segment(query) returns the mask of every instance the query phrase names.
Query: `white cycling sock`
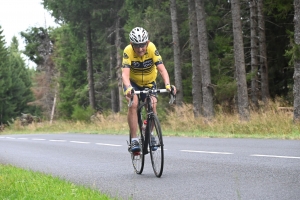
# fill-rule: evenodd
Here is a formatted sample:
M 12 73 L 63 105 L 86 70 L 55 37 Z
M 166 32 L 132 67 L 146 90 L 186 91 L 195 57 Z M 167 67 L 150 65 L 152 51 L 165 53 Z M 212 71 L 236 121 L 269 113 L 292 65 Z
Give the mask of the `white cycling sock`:
M 136 140 L 137 142 L 138 140 L 138 138 L 132 138 L 132 141 Z

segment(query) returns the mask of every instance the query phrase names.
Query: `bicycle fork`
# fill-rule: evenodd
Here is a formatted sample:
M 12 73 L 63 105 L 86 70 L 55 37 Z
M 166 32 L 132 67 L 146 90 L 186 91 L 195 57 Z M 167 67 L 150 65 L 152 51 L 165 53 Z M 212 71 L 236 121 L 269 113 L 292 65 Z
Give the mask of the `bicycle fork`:
M 149 147 L 150 149 L 150 136 L 153 126 L 152 121 L 148 119 L 151 119 L 152 117 L 150 116 L 154 113 L 152 112 L 148 114 L 147 124 L 145 132 L 144 140 L 143 151 L 144 154 L 148 154 L 149 153 L 148 148 Z

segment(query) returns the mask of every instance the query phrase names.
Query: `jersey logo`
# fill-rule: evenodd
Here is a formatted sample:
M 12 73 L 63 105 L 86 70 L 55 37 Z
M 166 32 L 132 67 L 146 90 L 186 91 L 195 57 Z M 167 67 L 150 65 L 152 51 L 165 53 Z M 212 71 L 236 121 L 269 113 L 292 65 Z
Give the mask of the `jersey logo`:
M 156 51 L 154 52 L 156 56 L 159 56 L 159 54 L 158 50 L 154 50 Z
M 128 59 L 129 57 L 125 52 L 123 55 L 124 59 Z
M 144 68 L 150 67 L 154 64 L 153 63 L 152 59 L 148 59 L 150 60 L 145 60 L 143 63 Z
M 134 68 L 138 68 L 142 67 L 141 63 L 137 61 L 134 61 L 131 63 Z

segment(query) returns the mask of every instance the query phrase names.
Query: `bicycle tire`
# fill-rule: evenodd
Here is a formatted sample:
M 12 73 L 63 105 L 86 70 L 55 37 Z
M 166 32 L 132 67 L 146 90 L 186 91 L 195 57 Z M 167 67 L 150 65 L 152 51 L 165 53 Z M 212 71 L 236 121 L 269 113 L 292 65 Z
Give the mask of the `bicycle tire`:
M 142 150 L 143 148 L 144 140 L 144 136 L 142 134 L 142 130 L 141 128 L 142 124 L 140 120 L 139 125 L 139 130 L 140 130 L 137 134 L 138 139 L 139 137 L 139 142 L 141 149 L 141 151 L 137 153 L 134 153 L 130 152 L 131 154 L 132 163 L 136 174 L 142 174 L 144 167 L 144 160 L 145 156 Z M 131 134 L 129 134 L 130 141 L 131 143 Z
M 152 144 L 151 139 L 149 140 L 149 144 L 150 154 L 152 166 L 154 172 L 157 177 L 161 177 L 161 176 L 163 172 L 164 162 L 164 147 L 162 134 L 161 127 L 160 123 L 157 116 L 154 114 L 152 118 L 151 117 L 150 121 L 153 121 L 149 123 L 154 125 L 153 129 L 153 134 L 150 135 L 150 138 L 153 137 L 155 138 L 155 144 Z

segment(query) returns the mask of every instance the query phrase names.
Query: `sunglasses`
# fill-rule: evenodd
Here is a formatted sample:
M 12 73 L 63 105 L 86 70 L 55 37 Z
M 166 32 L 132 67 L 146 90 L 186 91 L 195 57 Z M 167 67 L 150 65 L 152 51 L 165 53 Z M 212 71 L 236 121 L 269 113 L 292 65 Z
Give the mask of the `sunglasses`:
M 144 48 L 145 47 L 147 43 L 142 43 L 138 44 L 132 43 L 133 47 L 136 48 Z

